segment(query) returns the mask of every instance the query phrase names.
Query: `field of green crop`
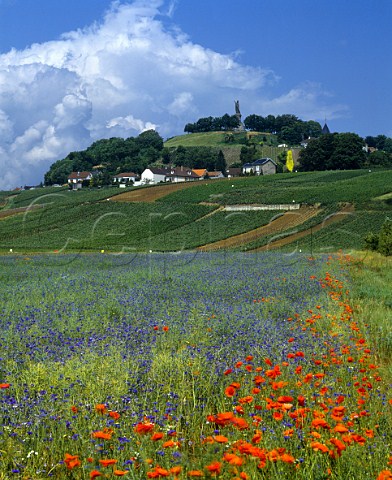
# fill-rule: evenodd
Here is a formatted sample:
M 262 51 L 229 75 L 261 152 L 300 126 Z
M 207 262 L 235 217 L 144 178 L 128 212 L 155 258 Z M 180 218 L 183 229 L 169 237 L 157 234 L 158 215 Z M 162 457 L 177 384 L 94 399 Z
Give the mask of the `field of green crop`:
M 117 188 L 95 189 L 85 189 L 76 192 L 70 191 L 66 188 L 47 188 L 4 194 L 0 198 L 0 213 L 19 209 L 17 214 L 0 219 L 0 251 L 26 253 L 30 252 L 105 251 L 117 252 L 126 251 L 139 252 L 188 250 L 252 230 L 270 222 L 279 211 L 263 212 L 214 212 L 221 206 L 237 204 L 274 204 L 287 203 L 316 204 L 321 206 L 319 215 L 297 227 L 295 231 L 303 231 L 320 223 L 328 216 L 339 211 L 342 204 L 352 203 L 355 211 L 338 225 L 331 225 L 318 232 L 310 239 L 309 235 L 298 243 L 299 248 L 315 248 L 319 251 L 361 248 L 364 236 L 370 231 L 377 233 L 385 218 L 391 215 L 392 206 L 388 196 L 392 183 L 392 170 L 353 171 L 283 174 L 260 177 L 242 177 L 217 181 L 211 180 L 170 193 L 153 203 L 130 202 L 119 203 L 105 200 L 120 193 Z M 270 243 L 275 238 L 265 236 L 242 246 L 244 251 Z M 283 236 L 294 232 L 289 227 L 278 234 Z
M 225 252 L 210 254 L 192 252 L 177 254 L 6 255 L 0 256 L 0 409 L 0 478 L 17 480 L 123 478 L 138 480 L 164 478 L 183 480 L 194 477 L 246 480 L 359 480 L 391 478 L 392 394 L 390 307 L 390 270 L 373 260 L 369 274 L 365 262 L 342 254 L 338 256 L 271 253 L 247 254 Z
M 132 250 L 150 250 L 150 239 L 159 234 L 164 235 L 171 231 L 184 226 L 211 212 L 214 208 L 209 206 L 184 204 L 180 209 L 170 204 L 154 204 L 101 202 L 62 203 L 48 205 L 44 208 L 28 211 L 0 221 L 0 243 L 3 249 L 12 249 L 16 251 L 78 250 L 94 250 L 108 249 L 118 251 L 128 248 Z
M 187 189 L 175 192 L 161 199 L 162 202 L 181 202 L 194 203 L 212 201 L 225 205 L 257 203 L 290 203 L 294 201 L 298 203 L 318 203 L 327 204 L 341 202 L 347 202 L 354 203 L 360 206 L 369 202 L 374 198 L 390 191 L 392 182 L 392 170 L 378 171 L 359 170 L 355 171 L 280 174 L 263 177 L 243 177 L 221 181 L 213 185 L 212 182 L 198 188 Z
M 340 223 L 336 225 L 330 225 L 315 233 L 300 240 L 296 246 L 304 251 L 310 251 L 311 247 L 315 252 L 334 252 L 342 249 L 348 252 L 363 249 L 363 240 L 367 233 L 372 232 L 374 233 L 379 232 L 383 224 L 388 216 L 386 212 L 378 211 L 362 211 L 358 210 L 344 216 L 346 218 Z

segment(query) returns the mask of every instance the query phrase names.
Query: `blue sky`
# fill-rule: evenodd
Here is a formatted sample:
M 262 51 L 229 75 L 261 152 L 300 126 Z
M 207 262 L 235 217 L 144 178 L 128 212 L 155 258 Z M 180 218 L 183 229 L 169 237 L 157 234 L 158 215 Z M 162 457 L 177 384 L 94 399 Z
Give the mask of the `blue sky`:
M 40 182 L 51 164 L 71 151 L 83 149 L 99 138 L 136 136 L 143 130 L 154 128 L 165 138 L 182 133 L 184 125 L 203 116 L 218 116 L 234 112 L 234 100 L 239 99 L 243 118 L 252 113 L 262 115 L 292 113 L 305 120 L 314 119 L 323 124 L 325 117 L 331 131 L 358 133 L 362 136 L 384 134 L 392 137 L 392 0 L 296 0 L 249 0 L 241 2 L 237 0 L 141 0 L 135 1 L 79 0 L 0 0 L 0 190 Z

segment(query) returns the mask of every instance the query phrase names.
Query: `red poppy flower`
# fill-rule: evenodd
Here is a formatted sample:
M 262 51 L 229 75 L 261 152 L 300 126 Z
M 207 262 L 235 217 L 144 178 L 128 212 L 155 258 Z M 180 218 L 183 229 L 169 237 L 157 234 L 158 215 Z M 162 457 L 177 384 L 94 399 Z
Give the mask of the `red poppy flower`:
M 104 404 L 97 404 L 95 407 L 95 409 L 98 413 L 103 414 L 105 414 L 107 411 L 106 405 Z
M 67 453 L 65 455 L 64 462 L 66 465 L 68 469 L 72 469 L 81 465 L 78 455 L 71 455 Z
M 154 424 L 149 422 L 143 423 L 144 422 L 140 422 L 134 427 L 134 431 L 137 433 L 142 434 L 148 433 L 153 430 L 155 425 Z
M 224 458 L 225 462 L 226 460 L 229 464 L 233 465 L 238 466 L 242 465 L 243 461 L 244 460 L 240 457 L 232 453 L 225 453 L 223 458 Z
M 147 472 L 147 477 L 150 478 L 155 478 L 166 477 L 170 476 L 170 472 L 167 470 L 158 466 L 156 466 L 154 470 L 149 472 Z
M 226 387 L 225 391 L 225 395 L 230 398 L 234 396 L 236 393 L 236 389 L 230 385 L 231 386 Z
M 244 404 L 248 404 L 253 402 L 253 397 L 251 396 L 245 396 L 247 397 L 243 397 L 238 399 L 239 403 Z
M 90 479 L 94 479 L 103 475 L 100 471 L 96 470 L 92 470 L 90 473 Z
M 210 473 L 219 475 L 221 472 L 221 463 L 217 461 L 215 461 L 205 467 Z
M 110 432 L 101 431 L 97 431 L 92 433 L 92 437 L 98 439 L 110 440 L 112 436 L 112 433 Z
M 117 460 L 115 459 L 102 459 L 98 461 L 103 467 L 107 467 L 113 465 L 117 463 Z
M 320 451 L 324 453 L 329 452 L 329 448 L 325 445 L 319 442 L 312 442 L 311 444 L 311 448 L 316 451 Z

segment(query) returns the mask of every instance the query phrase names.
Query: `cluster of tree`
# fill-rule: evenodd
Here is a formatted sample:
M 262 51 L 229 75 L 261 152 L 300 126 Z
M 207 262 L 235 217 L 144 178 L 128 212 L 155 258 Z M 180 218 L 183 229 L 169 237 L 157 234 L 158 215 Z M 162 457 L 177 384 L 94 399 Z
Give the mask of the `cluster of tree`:
M 226 114 L 221 117 L 209 117 L 201 118 L 194 123 L 189 123 L 185 125 L 184 130 L 185 133 L 195 133 L 217 131 L 228 131 L 233 130 L 239 127 L 239 121 L 237 115 L 230 115 Z
M 387 219 L 384 223 L 379 234 L 369 233 L 365 238 L 365 248 L 369 250 L 376 251 L 386 256 L 392 256 L 392 220 Z
M 226 169 L 226 161 L 223 152 L 217 148 L 204 146 L 196 147 L 187 147 L 179 146 L 176 148 L 170 148 L 164 147 L 162 154 L 162 163 L 167 165 L 168 164 L 175 166 L 185 166 L 192 169 L 207 169 L 208 171 L 212 171 L 216 170 L 224 173 Z
M 244 124 L 247 129 L 253 131 L 265 132 L 278 135 L 279 141 L 284 141 L 292 145 L 300 143 L 304 138 L 314 137 L 315 138 L 319 137 L 322 133 L 321 125 L 317 122 L 312 120 L 308 121 L 303 121 L 296 116 L 291 114 L 285 114 L 276 116 L 272 115 L 269 115 L 265 117 L 253 114 L 245 118 Z
M 244 125 L 247 130 L 269 133 L 278 135 L 278 140 L 292 145 L 298 144 L 305 138 L 313 137 L 316 138 L 320 136 L 322 132 L 321 125 L 317 122 L 312 120 L 308 121 L 303 121 L 296 116 L 291 114 L 285 114 L 276 116 L 270 115 L 265 117 L 253 114 L 245 118 Z M 194 123 L 189 123 L 185 125 L 184 132 L 191 133 L 217 131 L 228 131 L 233 130 L 239 127 L 239 121 L 237 116 L 225 114 L 223 117 L 209 117 L 201 118 Z
M 384 151 L 375 151 L 371 153 L 367 153 L 364 148 L 365 144 L 364 140 L 356 134 L 352 133 L 335 133 L 333 134 L 325 134 L 316 139 L 311 140 L 306 147 L 300 152 L 299 159 L 300 167 L 302 171 L 326 170 L 367 168 L 373 166 L 382 166 L 387 167 L 392 165 L 392 155 Z
M 370 147 L 389 153 L 392 153 L 392 138 L 387 137 L 384 135 L 379 135 L 375 137 L 373 136 L 368 136 L 364 139 L 369 148 Z
M 46 185 L 66 183 L 69 174 L 74 171 L 90 171 L 94 168 L 101 172 L 101 182 L 104 184 L 109 184 L 113 175 L 117 173 L 130 171 L 139 174 L 150 164 L 155 162 L 160 159 L 163 148 L 163 140 L 157 132 L 153 130 L 149 130 L 140 134 L 139 136 L 125 139 L 121 138 L 114 138 L 98 140 L 84 151 L 71 152 L 63 159 L 52 164 L 49 170 L 45 175 L 44 180 Z

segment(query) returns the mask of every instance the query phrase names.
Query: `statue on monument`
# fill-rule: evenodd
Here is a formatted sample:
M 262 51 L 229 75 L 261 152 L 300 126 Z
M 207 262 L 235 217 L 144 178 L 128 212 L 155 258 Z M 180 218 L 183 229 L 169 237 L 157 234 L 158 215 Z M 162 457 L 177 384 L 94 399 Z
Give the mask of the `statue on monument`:
M 236 100 L 235 103 L 235 111 L 236 115 L 242 116 L 241 115 L 239 101 L 240 100 Z
M 241 116 L 239 100 L 235 100 L 237 101 L 234 101 L 235 105 L 235 114 L 237 118 L 238 122 L 238 127 L 237 129 L 242 131 L 243 129 L 244 131 L 244 125 L 241 120 Z

